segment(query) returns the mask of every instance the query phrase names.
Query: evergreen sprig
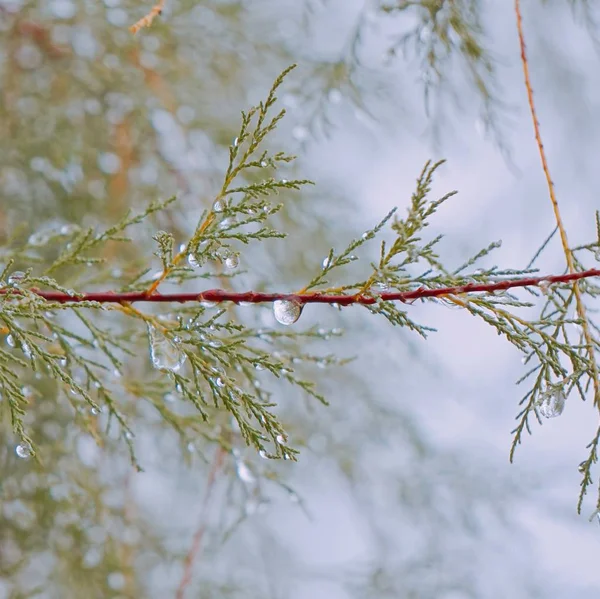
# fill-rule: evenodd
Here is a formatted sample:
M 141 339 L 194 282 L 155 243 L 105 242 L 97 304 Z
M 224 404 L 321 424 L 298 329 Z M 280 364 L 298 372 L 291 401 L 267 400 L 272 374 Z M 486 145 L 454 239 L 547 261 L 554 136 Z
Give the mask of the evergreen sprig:
M 285 381 L 323 403 L 327 403 L 312 382 L 296 375 L 295 365 L 305 363 L 323 367 L 347 362 L 332 355 L 316 356 L 297 349 L 306 338 L 328 339 L 341 331 L 316 329 L 290 333 L 243 325 L 228 308 L 219 308 L 199 294 L 197 303 L 183 305 L 164 314 L 144 313 L 123 299 L 111 305 L 87 299 L 86 295 L 62 284 L 56 277 L 105 262 L 101 252 L 107 243 L 127 243 L 126 230 L 176 201 L 172 198 L 153 203 L 138 215 L 129 214 L 104 232 L 70 227 L 37 232 L 20 244 L 17 238 L 1 253 L 7 264 L 1 273 L 0 317 L 10 350 L 0 350 L 0 381 L 21 453 L 36 453 L 33 439 L 27 434 L 24 419 L 35 392 L 20 383 L 28 369 L 55 379 L 84 429 L 101 442 L 96 421 L 101 418 L 108 432 L 115 422 L 136 466 L 129 400 L 147 400 L 189 447 L 197 435 L 231 450 L 230 427 L 215 425 L 228 413 L 242 439 L 267 458 L 296 459 L 297 453 L 276 413 L 277 403 L 261 383 L 265 375 Z M 522 399 L 510 459 L 534 413 L 537 419 L 559 415 L 572 389 L 584 398 L 590 384 L 591 354 L 582 339 L 573 340 L 573 287 L 571 281 L 527 279 L 547 296 L 540 317 L 531 320 L 519 315 L 517 310 L 533 306 L 505 289 L 475 295 L 470 292 L 537 272 L 533 269 L 478 268 L 480 262 L 501 245 L 495 241 L 453 270 L 445 267 L 437 249 L 441 234 L 426 240 L 425 231 L 440 207 L 457 192 L 430 199 L 433 176 L 443 161 L 424 166 L 404 219 L 393 209 L 375 226 L 347 244 L 340 253 L 331 248 L 317 273 L 301 291 L 285 300 L 301 315 L 302 305 L 296 298 L 322 298 L 336 295 L 361 302 L 370 312 L 384 316 L 392 325 L 406 327 L 424 337 L 434 329 L 412 320 L 409 304 L 386 301 L 394 294 L 414 294 L 414 298 L 463 308 L 488 324 L 523 353 L 528 372 L 517 382 L 533 381 Z M 285 114 L 283 110 L 270 117 L 278 89 L 291 67 L 278 77 L 265 100 L 243 114 L 239 133 L 231 146 L 224 181 L 209 210 L 203 212 L 188 242 L 175 249 L 175 235 L 161 230 L 154 235 L 161 270 L 144 269 L 123 286 L 120 291 L 135 292 L 150 300 L 159 296 L 158 287 L 166 281 L 181 287 L 191 280 L 236 277 L 242 245 L 285 236 L 270 225 L 268 219 L 282 207 L 271 200 L 282 190 L 299 190 L 310 181 L 278 179 L 271 174 L 294 158 L 281 152 L 272 153 L 261 147 Z M 353 282 L 343 282 L 338 270 L 358 262 L 364 246 L 387 230 L 394 239 L 380 242 L 378 261 L 371 261 L 369 271 Z M 129 376 L 139 343 L 148 343 L 155 376 L 149 381 Z M 597 461 L 598 433 L 590 445 L 591 452 L 583 467 L 584 480 L 580 502 L 591 481 L 590 467 Z M 46 287 L 77 302 L 48 301 L 39 293 Z M 599 241 L 576 248 L 575 253 L 597 252 L 600 245 L 600 221 L 597 216 Z M 195 409 L 195 414 L 169 409 L 175 397 Z M 590 296 L 598 295 L 598 287 L 587 280 L 580 288 Z M 72 314 L 81 325 L 79 332 L 57 314 Z M 576 271 L 583 273 L 583 262 L 576 259 Z M 27 266 L 26 272 L 13 269 L 19 263 Z M 44 265 L 43 255 L 55 256 Z M 89 315 L 105 313 L 100 320 Z M 115 335 L 115 324 L 123 331 Z

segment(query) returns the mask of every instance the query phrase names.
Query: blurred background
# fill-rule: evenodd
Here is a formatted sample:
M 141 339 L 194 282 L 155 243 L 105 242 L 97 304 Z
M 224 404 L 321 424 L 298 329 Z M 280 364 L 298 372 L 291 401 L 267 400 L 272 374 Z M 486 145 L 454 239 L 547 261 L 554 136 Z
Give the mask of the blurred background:
M 587 598 L 600 594 L 598 521 L 588 521 L 597 498 L 589 496 L 580 517 L 575 510 L 580 478 L 577 467 L 598 424 L 593 407 L 571 397 L 562 416 L 536 427 L 510 466 L 507 456 L 522 390 L 513 383 L 524 373 L 519 354 L 492 330 L 467 314 L 437 305 L 414 306 L 417 321 L 438 329 L 426 341 L 363 310 L 310 305 L 298 325 L 343 328 L 345 335 L 316 343 L 319 351 L 357 359 L 346 367 L 310 370 L 309 376 L 331 403 L 327 408 L 265 378 L 293 444 L 301 449 L 299 462 L 270 463 L 241 444 L 215 468 L 215 446 L 203 438 L 184 448 L 157 413 L 140 405 L 134 409 L 137 456 L 145 471 L 133 474 L 126 447 L 116 441 L 101 448 L 74 420 L 53 384 L 30 375 L 38 397 L 28 421 L 43 452 L 43 464 L 17 459 L 5 409 L 0 457 L 0 598 L 158 597 L 327 599 L 374 598 L 464 599 Z M 277 95 L 287 114 L 270 145 L 299 156 L 282 176 L 314 179 L 316 187 L 282 195 L 285 206 L 276 223 L 289 237 L 248 249 L 241 255 L 245 272 L 228 282 L 236 290 L 297 290 L 318 272 L 330 247 L 343 248 L 397 205 L 403 214 L 425 161 L 447 158 L 434 180 L 434 196 L 458 190 L 433 219 L 428 235 L 444 234 L 443 255 L 447 267 L 457 266 L 491 241 L 502 239 L 503 246 L 486 260 L 503 268 L 524 268 L 555 226 L 526 101 L 513 5 L 503 0 L 412 3 L 338 0 L 167 1 L 162 17 L 133 37 L 127 28 L 149 11 L 152 5 L 126 0 L 0 0 L 0 243 L 7 244 L 16 230 L 24 234 L 71 224 L 107 226 L 156 199 L 177 195 L 179 201 L 144 223 L 129 246 L 113 253 L 101 287 L 108 290 L 124 274 L 148 264 L 154 250 L 151 237 L 161 227 L 183 242 L 219 190 L 227 163 L 227 148 L 238 132 L 240 111 L 264 98 L 276 76 L 291 63 L 299 64 Z M 600 205 L 594 183 L 600 90 L 598 34 L 590 1 L 527 2 L 523 15 L 539 121 L 571 246 L 589 241 L 595 236 L 593 213 Z M 557 242 L 537 262 L 541 272 L 563 272 L 564 258 Z M 240 321 L 276 326 L 268 308 L 234 308 Z M 184 565 L 195 534 L 199 545 L 191 570 Z M 365 248 L 365 269 L 378 252 L 377 243 Z M 144 375 L 137 362 L 123 377 Z

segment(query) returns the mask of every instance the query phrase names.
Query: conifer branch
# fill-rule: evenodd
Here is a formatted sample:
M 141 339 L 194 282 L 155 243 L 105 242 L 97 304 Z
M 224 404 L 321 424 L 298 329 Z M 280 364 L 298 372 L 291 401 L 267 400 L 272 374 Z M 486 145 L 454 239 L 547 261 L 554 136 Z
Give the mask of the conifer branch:
M 547 185 L 556 223 L 566 260 L 569 273 L 575 273 L 577 270 L 574 256 L 569 244 L 567 234 L 562 219 L 541 136 L 539 120 L 536 112 L 527 57 L 520 4 L 520 0 L 515 0 L 515 10 L 520 49 L 520 55 L 523 68 L 524 79 L 535 137 Z M 577 279 L 572 279 L 576 311 L 580 321 L 581 330 L 589 360 L 593 390 L 594 404 L 600 411 L 600 374 L 595 357 L 595 348 L 598 344 L 593 337 L 582 296 L 580 287 Z M 588 446 L 591 450 L 587 468 L 582 471 L 584 476 L 581 486 L 581 492 L 578 504 L 578 513 L 580 511 L 584 495 L 591 480 L 589 473 L 590 465 L 597 460 L 597 439 L 600 432 L 600 427 L 595 438 Z M 598 506 L 600 507 L 600 496 Z

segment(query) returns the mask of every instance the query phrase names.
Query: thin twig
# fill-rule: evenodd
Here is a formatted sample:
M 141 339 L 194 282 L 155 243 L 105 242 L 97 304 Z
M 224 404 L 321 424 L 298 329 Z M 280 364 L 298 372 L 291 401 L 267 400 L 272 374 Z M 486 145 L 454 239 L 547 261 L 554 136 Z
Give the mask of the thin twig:
M 600 276 L 600 269 L 589 270 L 567 274 L 502 280 L 493 283 L 469 284 L 451 287 L 427 288 L 421 287 L 410 291 L 377 293 L 373 295 L 357 294 L 337 294 L 313 292 L 303 293 L 283 293 L 237 292 L 219 289 L 214 289 L 198 292 L 160 294 L 148 295 L 146 291 L 118 293 L 110 291 L 83 293 L 72 295 L 57 291 L 44 291 L 34 288 L 27 290 L 49 301 L 61 303 L 77 303 L 90 302 L 127 304 L 136 302 L 181 303 L 203 301 L 213 302 L 254 303 L 269 303 L 279 300 L 292 300 L 304 304 L 312 303 L 348 305 L 357 304 L 372 305 L 380 301 L 392 301 L 411 302 L 418 299 L 449 296 L 479 292 L 492 292 L 524 287 L 537 287 L 541 284 L 551 284 L 572 282 L 585 278 Z M 26 292 L 13 288 L 2 288 L 0 295 L 21 296 Z
M 556 223 L 560 234 L 561 242 L 566 259 L 569 273 L 575 273 L 575 267 L 566 232 L 562 220 L 556 196 L 555 191 L 541 137 L 539 122 L 537 118 L 529 72 L 520 6 L 520 0 L 515 0 L 515 8 L 520 48 L 521 59 L 530 110 L 536 139 L 553 209 Z M 600 377 L 595 358 L 593 340 L 589 327 L 586 314 L 586 309 L 582 299 L 580 289 L 575 279 L 573 282 L 577 313 L 581 321 L 581 326 L 592 368 L 592 376 L 594 388 L 594 402 L 600 409 Z
M 157 4 L 142 18 L 129 28 L 132 34 L 136 34 L 140 29 L 150 27 L 156 17 L 161 15 L 164 9 L 165 0 L 159 0 Z
M 185 591 L 191 580 L 193 571 L 193 565 L 199 551 L 206 527 L 206 513 L 218 471 L 222 464 L 226 452 L 220 445 L 216 451 L 208 478 L 205 492 L 202 504 L 200 522 L 193 538 L 192 543 L 184 561 L 184 572 L 176 593 L 176 599 L 183 599 Z

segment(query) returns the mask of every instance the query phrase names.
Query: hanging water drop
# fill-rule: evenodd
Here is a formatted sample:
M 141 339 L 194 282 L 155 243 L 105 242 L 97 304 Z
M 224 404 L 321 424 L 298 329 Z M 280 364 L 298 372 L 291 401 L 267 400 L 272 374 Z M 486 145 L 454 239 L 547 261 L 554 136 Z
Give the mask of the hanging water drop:
M 190 267 L 194 268 L 198 268 L 200 265 L 200 263 L 197 258 L 192 252 L 188 256 L 187 260 Z
M 222 199 L 218 199 L 214 201 L 212 208 L 213 212 L 218 213 L 222 213 L 227 207 L 226 201 Z
M 9 286 L 14 287 L 18 287 L 23 280 L 25 279 L 26 275 L 23 271 L 15 271 L 8 277 L 7 281 Z
M 235 137 L 233 141 L 233 147 L 238 147 L 239 145 L 239 138 L 237 137 Z
M 247 484 L 251 484 L 255 482 L 255 477 L 251 470 L 248 467 L 245 462 L 240 459 L 236 459 L 236 471 L 238 476 L 240 480 Z
M 15 447 L 15 452 L 19 458 L 27 459 L 33 455 L 32 447 L 27 443 L 21 443 Z
M 6 341 L 7 345 L 14 348 L 16 344 L 14 339 L 12 335 L 10 334 L 6 337 Z
M 186 361 L 187 356 L 181 349 L 180 345 L 181 341 L 177 342 L 173 339 L 169 339 L 163 332 L 149 324 L 147 325 L 151 359 L 154 367 L 160 370 L 167 370 L 173 372 L 177 372 Z
M 546 418 L 552 418 L 561 415 L 564 409 L 566 397 L 562 389 L 558 387 L 555 387 L 543 392 L 537 402 L 537 408 L 540 414 Z
M 268 164 L 265 160 L 261 161 L 261 167 L 265 168 L 266 166 L 267 168 Z
M 224 263 L 227 269 L 233 270 L 236 269 L 239 265 L 239 256 L 235 254 L 232 254 L 226 258 L 225 259 Z
M 201 300 L 200 303 L 201 306 L 205 308 L 211 308 L 216 306 L 217 304 L 217 302 L 208 300 Z
M 299 318 L 303 309 L 303 304 L 296 300 L 276 300 L 273 304 L 273 313 L 275 318 L 279 323 L 287 326 L 295 323 Z
M 332 260 L 330 256 L 329 255 L 323 259 L 322 264 L 322 269 L 325 270 L 331 266 Z
M 584 473 L 586 469 L 587 465 L 587 461 L 583 461 L 579 464 L 578 469 L 578 470 L 580 473 Z

